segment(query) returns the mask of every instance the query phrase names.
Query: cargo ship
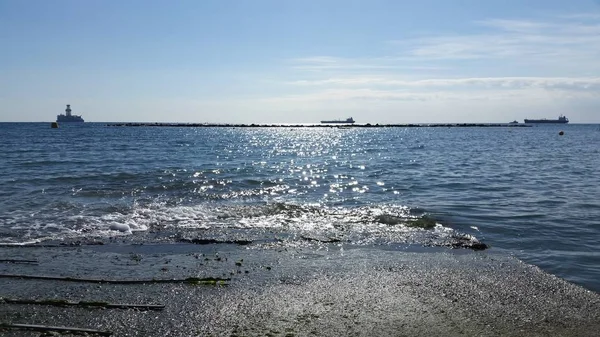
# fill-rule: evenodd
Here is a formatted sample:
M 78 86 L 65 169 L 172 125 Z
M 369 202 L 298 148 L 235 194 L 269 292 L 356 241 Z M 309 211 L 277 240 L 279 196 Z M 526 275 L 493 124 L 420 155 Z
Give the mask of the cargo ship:
M 339 124 L 351 124 L 355 123 L 355 122 L 352 117 L 351 117 L 344 120 L 332 120 L 326 121 L 328 120 L 321 121 L 321 123 L 325 123 L 330 124 L 328 123 Z
M 79 115 L 74 115 L 71 113 L 72 111 L 69 104 L 66 104 L 65 114 L 61 114 L 57 115 L 57 120 L 55 121 L 59 123 L 70 122 L 84 122 L 84 119 Z
M 565 124 L 569 122 L 568 118 L 565 116 L 561 115 L 556 119 L 524 119 L 525 124 L 526 123 L 537 124 L 541 123 L 548 124 Z

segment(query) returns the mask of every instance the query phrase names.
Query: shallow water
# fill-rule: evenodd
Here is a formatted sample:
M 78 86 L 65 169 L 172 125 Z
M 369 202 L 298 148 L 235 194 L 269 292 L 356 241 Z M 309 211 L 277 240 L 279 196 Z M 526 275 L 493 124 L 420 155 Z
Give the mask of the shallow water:
M 248 238 L 265 243 L 272 241 L 291 245 L 306 241 L 337 242 L 346 245 L 378 245 L 385 247 L 401 244 L 436 246 L 467 246 L 480 240 L 494 250 L 508 252 L 547 271 L 600 292 L 600 253 L 596 250 L 600 237 L 600 128 L 596 125 L 548 125 L 528 128 L 232 128 L 108 127 L 103 124 L 64 125 L 52 130 L 47 123 L 0 123 L 0 244 L 18 244 L 82 238 L 112 237 L 177 240 L 199 237 Z M 436 227 L 424 229 L 406 226 L 417 218 L 435 219 Z

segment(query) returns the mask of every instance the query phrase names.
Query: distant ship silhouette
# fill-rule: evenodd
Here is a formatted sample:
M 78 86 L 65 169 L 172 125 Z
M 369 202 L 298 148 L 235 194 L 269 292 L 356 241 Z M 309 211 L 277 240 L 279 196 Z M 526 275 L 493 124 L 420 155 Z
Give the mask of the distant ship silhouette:
M 66 104 L 65 114 L 61 114 L 57 115 L 57 119 L 56 122 L 84 122 L 84 119 L 80 116 L 82 115 L 72 115 L 71 112 L 72 111 L 69 104 Z
M 320 122 L 323 123 L 343 124 L 347 124 L 345 123 L 351 124 L 355 123 L 355 122 L 352 117 L 351 117 L 344 120 L 324 120 Z
M 561 115 L 556 119 L 524 119 L 525 124 L 526 123 L 532 123 L 537 124 L 541 123 L 546 124 L 550 123 L 555 124 L 567 124 L 569 121 L 567 117 L 562 115 Z

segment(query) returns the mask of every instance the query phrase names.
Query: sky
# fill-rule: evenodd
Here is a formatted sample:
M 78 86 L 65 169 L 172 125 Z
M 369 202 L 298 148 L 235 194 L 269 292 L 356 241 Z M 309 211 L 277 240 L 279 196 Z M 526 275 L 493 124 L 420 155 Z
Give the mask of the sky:
M 52 121 L 70 103 L 74 114 L 80 114 L 90 122 L 306 123 L 352 116 L 358 123 L 505 122 L 527 118 L 555 118 L 564 113 L 573 123 L 600 123 L 600 0 L 362 0 L 192 0 L 168 1 L 146 0 L 0 0 L 0 122 L 27 122 Z

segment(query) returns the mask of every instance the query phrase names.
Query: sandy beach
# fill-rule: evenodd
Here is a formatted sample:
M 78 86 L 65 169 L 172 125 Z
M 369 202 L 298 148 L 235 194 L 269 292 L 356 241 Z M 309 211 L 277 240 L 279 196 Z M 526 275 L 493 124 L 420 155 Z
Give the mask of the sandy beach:
M 43 247 L 1 247 L 3 259 L 30 259 L 39 263 L 1 263 L 0 296 L 7 299 L 56 300 L 164 305 L 164 310 L 111 309 L 90 307 L 0 303 L 0 323 L 28 324 L 95 329 L 117 336 L 497 336 L 596 336 L 600 325 L 600 295 L 564 281 L 508 256 L 488 252 L 442 249 L 424 249 L 418 252 L 377 249 L 373 247 L 351 248 L 335 245 L 309 245 L 294 248 L 245 246 L 233 244 L 162 244 L 130 245 L 126 244 Z M 9 278 L 5 275 L 38 275 L 87 279 L 134 280 L 159 280 L 211 277 L 226 279 L 225 285 L 195 285 L 184 283 L 115 284 Z M 3 336 L 41 336 L 41 332 L 7 328 L 0 331 Z

